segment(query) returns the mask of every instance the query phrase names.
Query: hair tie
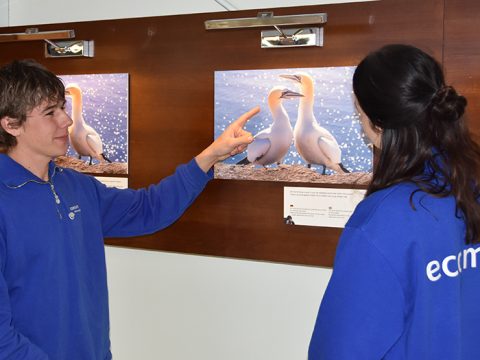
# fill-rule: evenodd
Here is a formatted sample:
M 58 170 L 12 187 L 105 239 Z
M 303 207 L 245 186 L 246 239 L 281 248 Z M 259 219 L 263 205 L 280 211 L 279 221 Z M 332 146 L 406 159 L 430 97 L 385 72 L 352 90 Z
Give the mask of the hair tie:
M 444 102 L 450 90 L 453 90 L 453 87 L 444 85 L 439 88 L 436 91 L 433 95 L 431 100 L 432 104 L 436 104 Z
M 448 122 L 454 122 L 460 119 L 464 112 L 467 102 L 465 98 L 457 93 L 455 89 L 451 86 L 443 85 L 435 92 L 431 100 L 430 105 L 431 112 L 437 119 Z

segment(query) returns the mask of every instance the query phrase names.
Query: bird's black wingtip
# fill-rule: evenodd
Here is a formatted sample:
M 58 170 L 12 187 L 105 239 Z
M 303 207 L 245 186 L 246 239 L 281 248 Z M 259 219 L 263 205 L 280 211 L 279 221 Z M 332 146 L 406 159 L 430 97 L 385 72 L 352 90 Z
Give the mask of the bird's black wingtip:
M 340 168 L 346 173 L 351 173 L 351 171 L 350 171 L 341 163 L 339 163 Z
M 250 162 L 247 158 L 246 156 L 245 158 L 244 158 L 236 163 L 236 165 L 246 165 L 250 164 Z
M 108 158 L 105 156 L 106 155 L 102 153 L 101 155 L 104 160 L 109 163 L 112 163 L 112 161 Z

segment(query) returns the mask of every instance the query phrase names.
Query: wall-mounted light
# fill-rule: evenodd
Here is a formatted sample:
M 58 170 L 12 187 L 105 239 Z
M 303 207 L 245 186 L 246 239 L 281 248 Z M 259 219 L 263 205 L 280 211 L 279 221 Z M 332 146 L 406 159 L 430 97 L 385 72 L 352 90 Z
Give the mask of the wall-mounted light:
M 26 41 L 43 40 L 50 39 L 48 40 L 63 39 L 74 38 L 75 34 L 74 30 L 66 30 L 44 31 L 40 31 L 36 28 L 28 28 L 22 33 L 16 33 L 0 34 L 0 42 L 7 42 Z
M 67 40 L 75 37 L 75 32 L 72 30 L 39 31 L 38 28 L 28 28 L 22 33 L 18 33 L 0 34 L 0 42 L 33 41 L 40 40 L 45 42 L 45 57 L 50 58 L 79 57 L 94 57 L 94 41 L 76 40 Z M 59 39 L 62 41 L 52 41 Z
M 292 25 L 321 24 L 327 23 L 327 13 L 310 14 L 279 16 L 274 16 L 272 12 L 259 12 L 257 17 L 247 18 L 227 19 L 209 20 L 205 21 L 205 27 L 207 30 L 222 29 L 244 28 L 259 27 L 285 26 Z
M 262 27 L 274 27 L 277 31 L 262 31 L 261 36 L 261 48 L 268 48 L 310 46 L 323 46 L 323 28 L 317 27 L 309 28 L 281 29 L 280 26 L 304 25 L 309 24 L 325 24 L 327 21 L 327 14 L 325 13 L 295 15 L 283 16 L 274 16 L 272 12 L 260 12 L 256 17 L 248 18 L 209 20 L 205 21 L 205 28 L 208 30 L 245 28 Z
M 94 57 L 94 41 L 77 40 L 59 41 L 53 42 L 49 40 L 45 40 L 45 57 L 50 58 L 80 57 Z
M 277 48 L 294 47 L 317 46 L 323 46 L 323 28 L 316 27 L 306 28 L 295 28 L 281 29 L 275 26 L 276 30 L 275 31 L 271 30 L 261 32 L 261 48 Z

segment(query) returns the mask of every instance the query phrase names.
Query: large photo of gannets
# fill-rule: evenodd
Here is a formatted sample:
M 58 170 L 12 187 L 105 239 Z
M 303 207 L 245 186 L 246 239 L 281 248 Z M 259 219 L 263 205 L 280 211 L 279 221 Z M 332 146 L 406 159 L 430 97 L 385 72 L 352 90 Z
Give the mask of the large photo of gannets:
M 355 67 L 324 67 L 320 68 L 299 68 L 256 70 L 228 70 L 215 72 L 215 138 L 219 136 L 229 124 L 241 114 L 255 106 L 260 105 L 262 111 L 244 126 L 254 136 L 254 140 L 245 151 L 215 165 L 215 178 L 222 179 L 271 181 L 365 185 L 370 182 L 373 163 L 372 147 L 362 130 L 358 113 L 355 107 L 352 86 L 352 79 Z
M 59 166 L 66 167 L 82 172 L 107 176 L 113 174 L 128 175 L 128 88 L 129 78 L 127 73 L 109 74 L 59 75 L 65 86 L 66 103 L 65 108 L 73 122 L 69 129 L 69 147 L 66 155 L 58 157 L 55 161 Z

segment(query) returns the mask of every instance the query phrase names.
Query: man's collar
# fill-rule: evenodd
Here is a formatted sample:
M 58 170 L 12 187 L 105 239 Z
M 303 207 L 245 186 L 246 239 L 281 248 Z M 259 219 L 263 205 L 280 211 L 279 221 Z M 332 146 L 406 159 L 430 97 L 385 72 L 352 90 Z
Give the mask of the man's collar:
M 47 182 L 38 177 L 21 165 L 7 155 L 5 154 L 0 154 L 0 182 L 4 183 L 7 187 L 17 187 L 29 181 L 33 181 L 45 183 Z M 49 180 L 53 176 L 56 166 L 53 161 L 50 161 L 48 165 L 49 169 L 48 168 Z

